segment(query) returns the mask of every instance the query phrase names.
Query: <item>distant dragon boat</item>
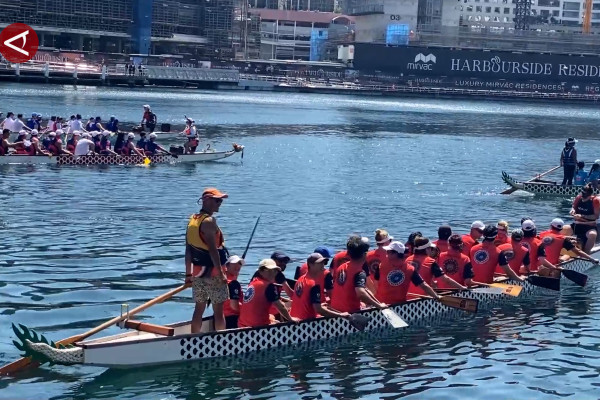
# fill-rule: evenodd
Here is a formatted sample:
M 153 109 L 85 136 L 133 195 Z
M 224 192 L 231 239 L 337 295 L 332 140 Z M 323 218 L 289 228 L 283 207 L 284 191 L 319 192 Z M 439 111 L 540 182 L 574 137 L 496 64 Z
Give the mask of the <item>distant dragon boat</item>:
M 508 193 L 518 190 L 526 191 L 527 192 L 538 195 L 557 196 L 574 197 L 581 193 L 583 186 L 573 185 L 561 185 L 556 182 L 548 181 L 540 179 L 533 179 L 529 181 L 518 181 L 503 171 L 502 176 L 503 181 L 512 188 L 506 191 Z M 600 194 L 600 190 L 596 189 L 594 194 Z
M 211 316 L 203 319 L 202 332 L 192 335 L 190 321 L 162 326 L 127 320 L 118 325 L 131 330 L 120 334 L 89 340 L 80 341 L 68 346 L 58 345 L 23 325 L 12 325 L 18 340 L 13 342 L 25 357 L 33 357 L 36 362 L 70 365 L 81 364 L 114 368 L 124 368 L 240 355 L 262 350 L 273 349 L 344 337 L 356 333 L 357 329 L 345 318 L 322 318 L 306 320 L 296 324 L 290 322 L 254 328 L 243 328 L 212 332 L 213 322 Z M 410 301 L 390 307 L 408 323 L 417 325 L 421 323 L 454 318 L 464 312 L 455 308 L 450 308 L 432 299 L 428 298 Z M 542 294 L 549 290 L 539 286 L 535 286 L 527 282 L 510 284 L 522 286 L 522 291 L 518 298 L 503 294 L 470 290 L 452 293 L 467 299 L 479 299 L 479 308 L 490 308 L 536 294 Z M 390 328 L 380 310 L 366 309 L 359 312 L 370 319 L 364 331 L 374 333 Z M 583 272 L 594 266 L 592 262 L 580 259 L 572 259 L 560 265 L 565 269 Z M 593 252 L 600 251 L 600 247 L 596 247 Z
M 0 165 L 13 164 L 43 164 L 66 165 L 133 165 L 144 164 L 145 158 L 137 155 L 120 156 L 92 154 L 94 155 L 75 157 L 68 155 L 63 155 L 51 157 L 47 156 L 10 155 L 0 156 Z M 243 146 L 237 145 L 232 150 L 226 151 L 198 151 L 193 154 L 158 154 L 147 157 L 151 163 L 161 164 L 172 163 L 192 163 L 221 160 L 232 156 L 238 152 L 243 152 Z

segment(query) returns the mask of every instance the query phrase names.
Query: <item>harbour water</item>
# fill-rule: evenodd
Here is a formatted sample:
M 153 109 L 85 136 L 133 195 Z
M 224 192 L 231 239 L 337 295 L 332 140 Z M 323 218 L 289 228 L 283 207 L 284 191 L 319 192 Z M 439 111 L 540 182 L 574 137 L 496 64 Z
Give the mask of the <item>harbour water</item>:
M 117 167 L 0 166 L 0 352 L 0 364 L 18 358 L 10 323 L 22 323 L 56 340 L 82 332 L 118 314 L 122 303 L 138 305 L 183 282 L 183 237 L 188 216 L 197 210 L 196 200 L 204 187 L 216 186 L 230 193 L 218 216 L 231 252 L 241 254 L 258 215 L 263 215 L 239 281 L 245 285 L 259 261 L 278 248 L 299 261 L 321 243 L 340 249 L 353 231 L 370 236 L 381 226 L 403 241 L 415 229 L 434 237 L 439 225 L 446 222 L 462 234 L 476 218 L 492 223 L 505 218 L 514 227 L 525 214 L 534 218 L 543 230 L 556 215 L 568 220 L 569 200 L 522 195 L 502 196 L 501 170 L 523 179 L 556 166 L 566 136 L 576 136 L 580 160 L 599 159 L 597 129 L 600 113 L 593 107 L 517 103 L 384 99 L 263 93 L 148 90 L 7 85 L 0 87 L 1 110 L 49 115 L 117 116 L 121 121 L 139 122 L 142 104 L 151 104 L 161 122 L 182 123 L 184 114 L 194 118 L 204 131 L 203 140 L 219 150 L 237 142 L 246 145 L 245 156 L 207 164 Z M 0 379 L 0 399 L 76 399 L 333 398 L 387 398 L 443 399 L 474 398 L 597 399 L 600 388 L 599 271 L 592 268 L 587 288 L 567 285 L 553 297 L 543 296 L 433 326 L 410 328 L 383 338 L 357 338 L 342 342 L 208 362 L 196 362 L 123 371 L 88 367 L 46 366 L 17 377 Z M 191 291 L 185 291 L 173 301 L 150 308 L 139 317 L 159 324 L 189 319 L 192 311 Z M 291 278 L 298 262 L 290 264 L 286 273 Z

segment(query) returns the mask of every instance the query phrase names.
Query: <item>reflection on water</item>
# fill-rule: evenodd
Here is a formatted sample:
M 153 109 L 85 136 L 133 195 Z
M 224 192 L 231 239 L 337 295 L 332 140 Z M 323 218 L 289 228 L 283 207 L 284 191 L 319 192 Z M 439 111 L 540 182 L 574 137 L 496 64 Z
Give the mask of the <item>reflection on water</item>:
M 180 284 L 183 279 L 183 239 L 188 216 L 197 210 L 196 200 L 205 186 L 217 186 L 230 194 L 218 217 L 231 252 L 241 254 L 258 215 L 263 215 L 239 281 L 246 284 L 261 258 L 278 249 L 301 261 L 321 243 L 340 250 L 351 232 L 369 235 L 382 226 L 402 241 L 415 229 L 434 237 L 440 224 L 449 222 L 456 232 L 464 233 L 475 218 L 491 223 L 506 218 L 513 228 L 524 214 L 533 217 L 543 230 L 556 215 L 568 219 L 569 200 L 522 195 L 502 196 L 501 169 L 518 178 L 528 178 L 555 165 L 566 136 L 577 135 L 579 158 L 596 160 L 596 131 L 599 115 L 594 108 L 487 102 L 462 102 L 250 93 L 102 89 L 84 90 L 4 85 L 0 92 L 11 107 L 52 115 L 78 112 L 91 115 L 117 109 L 123 121 L 138 121 L 139 105 L 150 102 L 162 121 L 178 122 L 186 112 L 208 129 L 202 138 L 220 149 L 238 141 L 246 146 L 243 163 L 237 156 L 220 162 L 201 164 L 118 167 L 0 166 L 0 337 L 0 363 L 18 358 L 9 324 L 17 321 L 56 339 L 78 334 L 118 314 L 122 302 L 134 307 Z M 262 398 L 399 398 L 542 398 L 597 398 L 598 379 L 598 271 L 593 271 L 585 289 L 568 285 L 555 297 L 539 297 L 525 303 L 515 302 L 480 314 L 384 335 L 363 337 L 229 359 L 128 370 L 107 370 L 90 367 L 43 367 L 15 379 L 0 379 L 0 398 Z M 189 320 L 192 310 L 189 290 L 172 301 L 149 308 L 138 318 L 162 323 Z M 297 263 L 285 271 L 291 276 Z M 119 332 L 114 326 L 106 334 Z

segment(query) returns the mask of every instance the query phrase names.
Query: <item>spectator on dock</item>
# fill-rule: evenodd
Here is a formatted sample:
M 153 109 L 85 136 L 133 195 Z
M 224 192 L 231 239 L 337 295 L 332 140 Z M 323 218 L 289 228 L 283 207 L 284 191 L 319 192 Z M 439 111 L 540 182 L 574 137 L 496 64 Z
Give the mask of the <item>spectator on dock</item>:
M 577 152 L 574 147 L 577 142 L 574 138 L 568 138 L 566 142 L 565 141 L 565 146 L 561 153 L 560 164 L 564 169 L 564 173 L 563 178 L 562 185 L 572 185 L 576 167 L 577 165 Z

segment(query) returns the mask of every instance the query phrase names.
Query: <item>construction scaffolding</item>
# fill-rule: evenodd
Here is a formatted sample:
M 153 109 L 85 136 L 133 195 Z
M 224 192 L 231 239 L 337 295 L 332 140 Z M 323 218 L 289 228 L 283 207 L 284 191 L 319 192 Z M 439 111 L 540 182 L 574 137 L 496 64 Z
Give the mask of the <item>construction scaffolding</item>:
M 205 0 L 161 0 L 154 2 L 152 13 L 152 37 L 158 37 L 169 38 L 176 34 L 180 34 L 200 36 L 202 32 L 202 22 L 203 9 Z
M 132 2 L 119 0 L 88 1 L 68 0 L 0 0 L 0 23 L 8 24 L 17 22 L 25 23 L 34 27 L 47 27 L 65 30 L 80 30 L 100 32 L 108 36 L 112 33 L 117 34 L 127 34 L 130 30 L 132 18 Z

